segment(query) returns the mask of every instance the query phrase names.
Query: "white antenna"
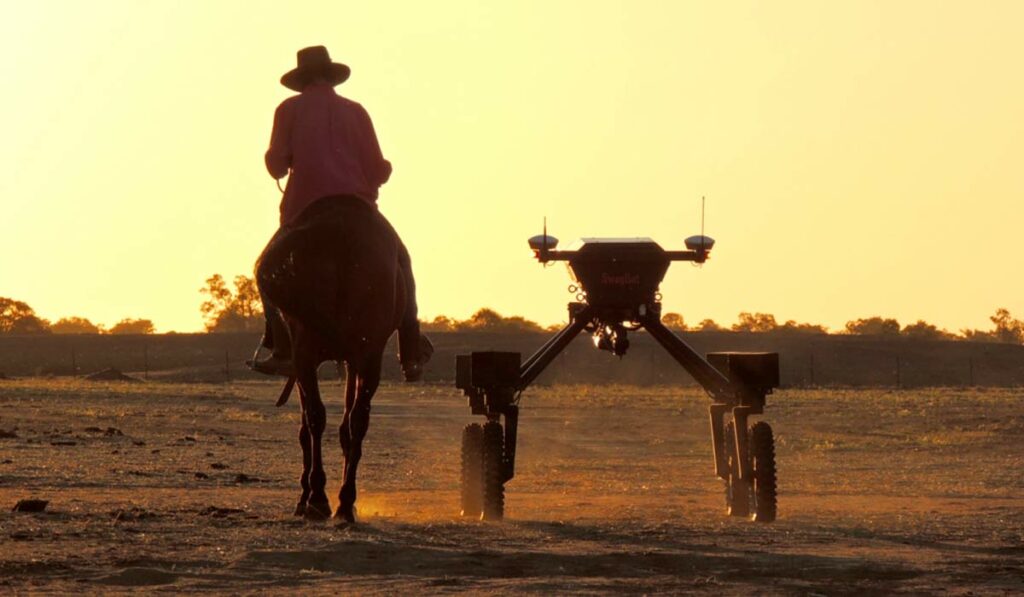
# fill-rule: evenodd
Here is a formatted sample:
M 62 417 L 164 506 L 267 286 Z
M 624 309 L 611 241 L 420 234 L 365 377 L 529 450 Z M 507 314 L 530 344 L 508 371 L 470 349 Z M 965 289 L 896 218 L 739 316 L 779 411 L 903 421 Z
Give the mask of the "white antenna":
M 702 250 L 704 249 L 705 227 L 705 200 L 706 202 L 705 196 L 702 195 L 702 203 L 701 222 L 701 226 Z
M 705 236 L 705 215 L 706 197 L 701 195 L 701 230 L 699 236 L 693 236 L 686 239 L 686 246 L 688 250 L 699 252 L 699 258 L 690 263 L 695 267 L 700 267 L 707 256 L 707 252 L 714 246 L 714 241 Z
M 547 258 L 548 244 L 548 240 L 546 220 L 546 214 L 543 219 L 543 236 L 541 256 L 543 261 L 542 264 L 545 269 L 548 265 Z

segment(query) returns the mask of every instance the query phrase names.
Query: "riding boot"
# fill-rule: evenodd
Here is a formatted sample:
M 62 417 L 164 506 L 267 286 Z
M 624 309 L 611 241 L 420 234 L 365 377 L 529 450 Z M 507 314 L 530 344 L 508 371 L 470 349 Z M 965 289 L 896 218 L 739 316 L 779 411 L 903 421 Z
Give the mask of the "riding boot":
M 265 317 L 265 326 L 264 333 L 252 359 L 246 363 L 252 369 L 265 374 L 274 375 L 293 376 L 293 368 L 291 360 L 291 342 L 289 330 L 278 309 L 269 299 L 264 290 L 264 285 L 268 278 L 273 280 L 273 272 L 279 269 L 284 255 L 275 249 L 279 248 L 279 241 L 288 234 L 288 228 L 283 226 L 276 231 L 259 257 L 255 274 L 258 289 Z M 262 347 L 271 351 L 270 357 L 262 360 L 258 358 Z
M 418 319 L 414 319 L 408 322 L 404 321 L 398 331 L 399 357 L 405 380 L 409 382 L 421 381 L 423 373 L 423 365 L 429 361 L 434 351 L 434 347 L 426 335 L 421 333 Z
M 251 368 L 259 372 L 271 375 L 292 376 L 294 372 L 291 354 L 291 342 L 289 330 L 278 309 L 268 302 L 265 296 L 263 296 L 264 310 L 266 321 L 265 333 L 261 342 L 262 346 L 271 350 L 271 354 L 268 358 L 261 360 L 254 359 L 250 364 Z

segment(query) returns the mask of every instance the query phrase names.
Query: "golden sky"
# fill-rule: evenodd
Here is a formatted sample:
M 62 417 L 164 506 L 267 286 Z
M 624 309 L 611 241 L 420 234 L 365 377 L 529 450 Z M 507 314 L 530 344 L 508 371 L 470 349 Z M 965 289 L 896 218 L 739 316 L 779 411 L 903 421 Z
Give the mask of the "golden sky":
M 839 328 L 849 319 L 880 314 L 908 323 L 921 318 L 952 330 L 990 327 L 987 318 L 999 306 L 1024 316 L 1024 67 L 1024 1 L 701 2 L 634 0 L 296 2 L 111 0 L 4 2 L 0 22 L 0 165 L 0 295 L 27 301 L 43 317 L 83 316 L 109 325 L 124 317 L 149 317 L 161 332 L 201 330 L 199 289 L 210 274 L 245 275 L 276 226 L 279 192 L 262 165 L 275 106 L 291 93 L 277 82 L 303 46 L 324 44 L 353 74 L 338 90 L 368 108 L 394 173 L 378 201 L 413 253 L 422 315 L 466 317 L 482 305 L 548 323 L 564 321 L 568 279 L 562 267 L 541 268 L 525 244 L 547 216 L 551 233 L 566 242 L 581 236 L 650 236 L 669 249 L 700 229 L 700 196 L 707 196 L 707 232 L 719 242 L 703 269 L 677 263 L 662 286 L 665 307 L 694 323 L 707 317 L 731 324 L 739 311 L 758 311 Z

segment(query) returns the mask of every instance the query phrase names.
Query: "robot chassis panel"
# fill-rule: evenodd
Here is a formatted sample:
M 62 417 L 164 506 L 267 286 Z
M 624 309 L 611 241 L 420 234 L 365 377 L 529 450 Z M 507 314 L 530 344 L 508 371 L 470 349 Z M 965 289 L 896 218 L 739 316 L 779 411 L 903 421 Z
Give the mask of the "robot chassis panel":
M 726 483 L 726 513 L 768 523 L 776 518 L 776 481 L 773 434 L 766 422 L 749 423 L 749 416 L 763 414 L 767 395 L 779 385 L 778 353 L 708 353 L 706 360 L 661 322 L 661 306 L 658 288 L 672 261 L 704 262 L 714 241 L 702 235 L 686 239 L 687 251 L 666 251 L 651 239 L 584 239 L 576 250 L 556 251 L 557 240 L 546 234 L 529 240 L 539 262 L 566 261 L 576 284 L 578 301 L 568 304 L 569 322 L 523 363 L 519 352 L 477 352 L 456 357 L 456 386 L 467 396 L 473 414 L 486 416 L 486 423 L 468 425 L 462 434 L 462 514 L 493 521 L 504 516 L 504 484 L 514 477 L 520 395 L 580 332 L 592 333 L 596 347 L 622 357 L 629 348 L 628 331 L 645 329 L 710 395 L 709 415 L 715 474 Z

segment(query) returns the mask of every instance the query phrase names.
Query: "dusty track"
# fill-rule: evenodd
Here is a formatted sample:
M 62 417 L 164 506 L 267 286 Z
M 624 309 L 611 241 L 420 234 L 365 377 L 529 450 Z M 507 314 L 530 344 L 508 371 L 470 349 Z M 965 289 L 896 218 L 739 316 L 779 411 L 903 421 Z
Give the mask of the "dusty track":
M 7 510 L 23 497 L 51 499 L 46 514 L 0 513 L 0 591 L 206 590 L 224 592 L 267 591 L 453 592 L 822 593 L 890 592 L 1003 594 L 1024 592 L 1024 453 L 1018 441 L 1024 429 L 1021 396 L 1013 391 L 790 391 L 774 396 L 767 417 L 779 436 L 780 521 L 768 527 L 722 516 L 720 484 L 711 476 L 703 396 L 691 390 L 597 386 L 538 388 L 525 396 L 517 477 L 508 485 L 507 523 L 485 524 L 457 519 L 458 431 L 471 420 L 461 398 L 447 387 L 385 386 L 377 396 L 361 479 L 358 525 L 310 524 L 289 516 L 298 492 L 297 406 L 273 409 L 277 385 L 258 383 L 224 385 L 94 384 L 78 381 L 0 381 L 0 429 L 16 436 L 0 439 L 0 506 Z M 337 423 L 340 387 L 330 385 L 331 431 Z M 326 455 L 334 463 L 341 458 L 333 430 L 325 437 Z M 328 492 L 338 491 L 336 466 Z

